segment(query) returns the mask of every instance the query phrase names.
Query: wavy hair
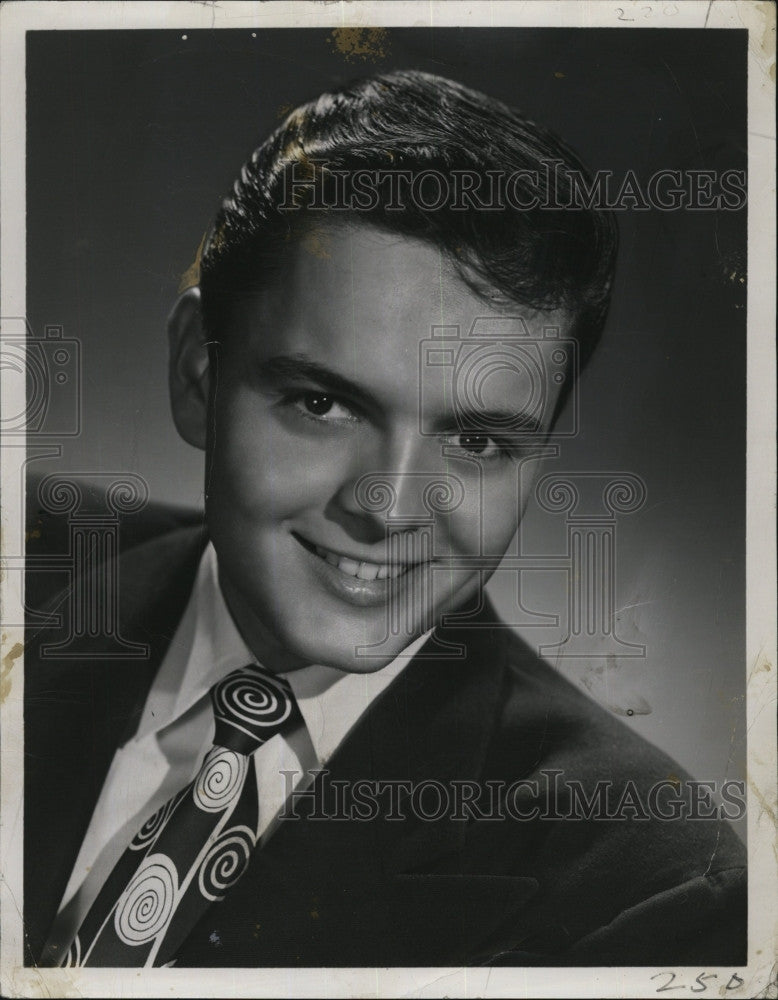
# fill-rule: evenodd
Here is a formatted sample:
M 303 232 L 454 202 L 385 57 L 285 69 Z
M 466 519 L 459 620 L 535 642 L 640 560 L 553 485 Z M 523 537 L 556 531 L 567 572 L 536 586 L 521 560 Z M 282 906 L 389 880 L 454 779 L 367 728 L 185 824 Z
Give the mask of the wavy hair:
M 296 108 L 249 158 L 220 208 L 205 243 L 200 270 L 203 316 L 211 338 L 221 340 L 228 330 L 231 304 L 283 268 L 301 230 L 326 217 L 362 222 L 437 245 L 459 267 L 464 280 L 485 297 L 496 294 L 518 304 L 540 310 L 564 309 L 575 317 L 573 332 L 579 343 L 579 365 L 586 362 L 599 338 L 608 310 L 617 246 L 617 230 L 611 213 L 584 207 L 562 208 L 573 200 L 570 170 L 590 181 L 588 170 L 559 138 L 507 105 L 453 81 L 426 73 L 406 69 L 353 82 Z M 299 190 L 291 207 L 287 198 L 291 180 L 302 177 L 319 184 L 319 190 L 354 194 L 350 179 L 365 171 L 407 171 L 413 176 L 430 169 L 447 176 L 463 170 L 484 178 L 515 175 L 516 193 L 526 209 L 509 204 L 487 209 L 478 206 L 426 208 L 415 198 L 378 195 L 376 203 L 361 210 L 335 211 Z

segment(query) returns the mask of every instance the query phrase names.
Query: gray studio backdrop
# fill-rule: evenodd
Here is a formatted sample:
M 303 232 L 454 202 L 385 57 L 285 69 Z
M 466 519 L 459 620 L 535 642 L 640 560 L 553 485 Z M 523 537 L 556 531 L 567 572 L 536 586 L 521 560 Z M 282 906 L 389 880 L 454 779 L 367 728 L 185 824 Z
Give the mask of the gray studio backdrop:
M 519 107 L 566 138 L 590 167 L 647 178 L 657 170 L 745 168 L 745 32 L 518 29 L 394 29 L 359 40 L 329 30 L 33 32 L 28 35 L 28 319 L 37 336 L 51 323 L 81 344 L 81 435 L 63 440 L 61 458 L 29 463 L 35 473 L 133 471 L 147 479 L 153 500 L 196 506 L 202 503 L 202 455 L 180 442 L 171 423 L 166 393 L 166 315 L 220 199 L 247 155 L 292 106 L 353 77 L 406 66 L 450 76 Z M 620 266 L 605 340 L 580 385 L 580 432 L 545 471 L 629 473 L 646 483 L 642 507 L 616 519 L 616 628 L 620 641 L 645 646 L 645 656 L 549 657 L 568 676 L 702 779 L 744 778 L 745 286 L 745 212 L 622 211 Z M 497 605 L 531 643 L 550 647 L 565 637 L 570 568 L 523 573 L 520 610 L 515 573 L 498 573 L 490 587 Z M 521 542 L 528 554 L 565 552 L 566 514 L 549 514 L 533 503 Z M 532 611 L 560 616 L 541 625 Z

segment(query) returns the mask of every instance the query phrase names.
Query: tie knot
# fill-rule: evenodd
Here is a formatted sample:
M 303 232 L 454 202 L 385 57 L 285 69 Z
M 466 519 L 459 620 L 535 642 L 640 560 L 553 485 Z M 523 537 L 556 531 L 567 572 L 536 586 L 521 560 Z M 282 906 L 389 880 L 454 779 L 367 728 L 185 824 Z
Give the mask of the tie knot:
M 234 670 L 210 690 L 216 726 L 214 744 L 228 748 L 245 755 L 249 755 L 285 728 L 299 711 L 289 684 L 257 664 Z

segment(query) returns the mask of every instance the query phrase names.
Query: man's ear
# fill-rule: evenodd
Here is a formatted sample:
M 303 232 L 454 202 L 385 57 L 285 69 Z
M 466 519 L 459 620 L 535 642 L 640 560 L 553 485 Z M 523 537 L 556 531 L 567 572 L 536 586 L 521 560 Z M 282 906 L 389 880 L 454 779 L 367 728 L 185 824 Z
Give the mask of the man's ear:
M 184 440 L 195 447 L 205 450 L 210 380 L 209 354 L 201 316 L 199 287 L 191 287 L 177 301 L 168 319 L 169 357 L 169 388 L 173 418 L 178 431 Z

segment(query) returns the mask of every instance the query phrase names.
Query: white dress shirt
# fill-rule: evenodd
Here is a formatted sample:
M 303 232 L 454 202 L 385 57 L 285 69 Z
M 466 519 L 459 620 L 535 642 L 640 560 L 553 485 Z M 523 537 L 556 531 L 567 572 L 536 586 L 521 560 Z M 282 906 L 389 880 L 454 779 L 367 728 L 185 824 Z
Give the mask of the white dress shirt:
M 116 750 L 63 898 L 47 946 L 54 961 L 61 958 L 108 875 L 143 822 L 194 778 L 213 741 L 214 726 L 209 689 L 233 670 L 257 662 L 238 632 L 220 591 L 216 552 L 210 543 L 204 551 L 189 603 L 150 690 L 136 734 Z M 323 767 L 370 704 L 405 667 L 426 638 L 420 636 L 391 663 L 377 672 L 358 674 L 316 664 L 284 674 L 298 702 L 303 722 L 292 730 L 268 740 L 254 755 L 260 808 L 258 832 L 261 847 L 273 833 L 276 818 L 292 790 L 303 791 L 314 779 L 309 770 Z

